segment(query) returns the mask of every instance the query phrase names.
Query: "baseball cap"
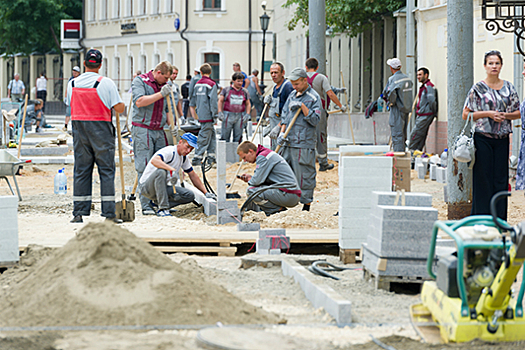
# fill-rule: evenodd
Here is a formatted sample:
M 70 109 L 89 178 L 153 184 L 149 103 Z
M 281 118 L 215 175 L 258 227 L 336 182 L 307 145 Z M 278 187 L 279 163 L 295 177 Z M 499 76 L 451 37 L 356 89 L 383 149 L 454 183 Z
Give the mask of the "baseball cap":
M 401 61 L 397 58 L 390 58 L 392 59 L 388 59 L 386 63 L 391 67 L 394 69 L 400 69 L 402 65 Z
M 102 53 L 98 50 L 94 49 L 90 49 L 86 54 L 85 58 L 85 62 L 92 64 L 101 64 L 102 62 Z
M 182 135 L 181 138 L 187 141 L 190 146 L 196 149 L 197 147 L 197 136 L 191 133 L 186 133 Z
M 297 80 L 301 78 L 307 78 L 307 76 L 306 71 L 302 68 L 298 67 L 294 69 L 293 69 L 289 76 L 288 75 L 287 79 L 293 81 Z
M 72 69 L 72 70 L 77 72 L 81 72 L 80 67 L 78 66 L 74 66 Z
M 200 74 L 200 67 L 195 67 L 194 70 L 195 72 L 199 72 Z

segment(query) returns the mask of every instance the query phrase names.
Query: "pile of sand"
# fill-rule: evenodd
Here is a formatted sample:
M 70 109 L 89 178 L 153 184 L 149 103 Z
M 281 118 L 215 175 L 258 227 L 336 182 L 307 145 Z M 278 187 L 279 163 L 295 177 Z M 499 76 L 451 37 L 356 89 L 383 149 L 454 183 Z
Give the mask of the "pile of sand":
M 22 279 L 11 284 L 5 297 L 0 300 L 0 326 L 7 326 L 144 325 L 181 324 L 212 324 L 220 321 L 226 324 L 261 323 L 274 323 L 278 321 L 278 317 L 246 303 L 219 286 L 205 281 L 203 277 L 185 270 L 148 244 L 128 231 L 109 223 L 87 224 L 75 238 L 71 239 L 63 248 L 57 249 L 51 257 L 41 264 L 36 266 Z

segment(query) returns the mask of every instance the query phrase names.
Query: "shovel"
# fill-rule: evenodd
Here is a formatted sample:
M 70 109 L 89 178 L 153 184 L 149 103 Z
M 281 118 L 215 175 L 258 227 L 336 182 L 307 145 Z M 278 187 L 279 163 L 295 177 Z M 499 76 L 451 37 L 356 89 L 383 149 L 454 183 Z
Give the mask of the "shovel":
M 120 173 L 122 192 L 122 199 L 120 202 L 116 202 L 115 210 L 116 218 L 124 221 L 125 222 L 130 222 L 134 221 L 135 217 L 134 202 L 126 200 L 125 189 L 124 171 L 123 162 L 123 158 L 121 134 L 119 114 L 117 111 L 116 115 L 117 133 L 118 140 L 119 160 Z
M 138 185 L 138 175 L 135 179 L 135 180 L 131 194 L 128 197 L 128 201 L 132 201 L 136 200 L 136 196 L 135 196 Z

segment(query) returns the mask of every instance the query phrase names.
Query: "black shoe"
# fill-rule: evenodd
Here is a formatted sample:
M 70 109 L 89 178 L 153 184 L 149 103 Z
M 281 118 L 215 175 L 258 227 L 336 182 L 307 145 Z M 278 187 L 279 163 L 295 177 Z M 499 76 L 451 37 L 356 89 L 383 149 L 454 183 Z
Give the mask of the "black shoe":
M 325 165 L 320 165 L 319 170 L 320 171 L 325 171 L 330 170 L 334 168 L 334 165 L 332 164 L 327 164 Z
M 302 210 L 303 211 L 310 211 L 310 206 L 312 205 L 308 204 L 304 204 Z
M 115 217 L 112 218 L 106 217 L 105 221 L 107 222 L 109 222 L 107 221 L 112 222 L 116 224 L 122 224 L 123 222 L 124 221 Z
M 78 216 L 74 216 L 74 218 L 69 222 L 72 223 L 83 223 L 83 220 L 81 215 L 76 215 Z
M 200 166 L 202 162 L 202 159 L 200 158 L 193 158 L 192 161 L 192 166 Z

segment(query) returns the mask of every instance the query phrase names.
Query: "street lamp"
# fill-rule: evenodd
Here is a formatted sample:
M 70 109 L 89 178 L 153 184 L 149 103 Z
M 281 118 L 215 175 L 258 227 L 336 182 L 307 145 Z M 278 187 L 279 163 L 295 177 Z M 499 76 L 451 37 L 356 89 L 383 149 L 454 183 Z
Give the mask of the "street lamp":
M 261 28 L 263 32 L 262 49 L 262 55 L 261 84 L 263 84 L 264 80 L 264 66 L 265 58 L 264 60 L 265 54 L 265 48 L 266 44 L 265 39 L 265 35 L 269 25 L 270 17 L 264 11 L 264 14 L 260 16 L 260 20 Z

